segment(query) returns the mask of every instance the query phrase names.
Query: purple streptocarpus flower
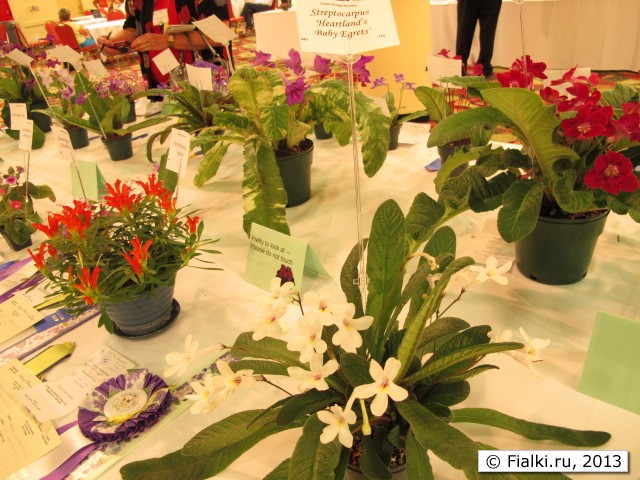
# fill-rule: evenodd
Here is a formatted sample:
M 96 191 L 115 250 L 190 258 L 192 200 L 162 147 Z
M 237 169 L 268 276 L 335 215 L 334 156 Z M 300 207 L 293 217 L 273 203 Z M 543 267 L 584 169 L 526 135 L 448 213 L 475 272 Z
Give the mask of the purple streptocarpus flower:
M 366 64 L 372 61 L 375 56 L 370 56 L 362 55 L 353 65 L 354 80 L 362 84 L 366 84 L 370 82 L 370 72 L 366 68 Z
M 289 60 L 283 60 L 284 65 L 293 71 L 295 75 L 301 75 L 305 69 L 302 66 L 302 62 L 300 54 L 293 48 L 288 51 L 289 56 Z
M 376 88 L 380 86 L 385 86 L 387 85 L 386 81 L 384 77 L 382 77 L 374 79 L 372 88 Z
M 395 74 L 394 72 L 394 78 L 396 83 L 402 83 L 404 80 L 404 74 Z
M 76 96 L 75 103 L 78 105 L 82 105 L 85 103 L 86 99 L 86 95 L 82 92 L 81 92 Z
M 62 98 L 67 100 L 71 99 L 74 93 L 74 90 L 71 88 L 65 88 L 63 89 L 62 89 L 60 94 Z
M 274 67 L 275 63 L 270 61 L 271 55 L 271 54 L 260 51 L 256 51 L 256 55 L 254 60 L 252 64 L 253 66 L 257 66 Z
M 321 75 L 325 76 L 331 73 L 330 62 L 331 64 L 331 59 L 323 57 L 317 54 L 314 58 L 314 62 L 312 67 L 310 67 L 310 70 L 314 71 Z
M 408 90 L 415 90 L 415 82 L 404 82 L 403 87 L 403 89 Z
M 305 83 L 303 77 L 298 77 L 295 81 L 291 81 L 285 80 L 285 92 L 287 103 L 290 107 L 295 104 L 300 104 L 304 102 L 304 93 L 308 87 Z

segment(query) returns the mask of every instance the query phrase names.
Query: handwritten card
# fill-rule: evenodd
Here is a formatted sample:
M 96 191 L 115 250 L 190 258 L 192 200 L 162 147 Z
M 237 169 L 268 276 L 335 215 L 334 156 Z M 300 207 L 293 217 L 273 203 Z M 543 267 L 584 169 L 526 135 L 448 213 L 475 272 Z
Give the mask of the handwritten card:
M 254 223 L 251 228 L 250 239 L 250 246 L 245 277 L 246 281 L 265 290 L 269 290 L 271 281 L 282 265 L 291 268 L 296 286 L 301 290 L 304 271 L 328 277 L 328 273 L 318 260 L 311 248 L 307 243 L 258 224 Z
M 37 423 L 30 413 L 17 399 L 17 391 L 41 384 L 40 380 L 17 360 L 14 359 L 0 369 L 0 452 L 2 452 L 2 462 L 0 462 L 0 478 L 4 478 L 16 471 L 28 465 L 49 452 L 62 443 L 51 422 Z
M 10 128 L 14 130 L 20 130 L 27 119 L 27 108 L 26 103 L 9 103 L 10 115 Z
M 237 38 L 239 36 L 222 21 L 214 15 L 212 15 L 201 20 L 195 21 L 193 23 L 203 34 L 211 39 L 224 45 Z
M 213 91 L 213 84 L 211 71 L 209 68 L 197 67 L 187 64 L 186 69 L 189 81 L 191 85 L 201 90 Z
M 28 67 L 34 59 L 32 57 L 17 49 L 15 49 L 5 55 L 9 58 L 19 64 Z
M 52 125 L 51 129 L 53 133 L 56 140 L 57 148 L 60 160 L 71 163 L 75 162 L 75 154 L 68 131 L 64 128 L 58 125 Z
M 92 59 L 94 60 L 85 61 L 83 62 L 86 69 L 89 74 L 98 78 L 104 77 L 108 75 L 108 72 L 103 63 L 100 59 Z
M 20 131 L 18 148 L 23 151 L 31 151 L 32 147 L 33 133 L 33 120 L 26 119 L 28 120 L 24 120 L 20 128 Z
M 163 76 L 169 73 L 179 66 L 179 63 L 176 59 L 173 53 L 170 49 L 166 49 L 154 57 L 152 59 L 158 69 Z
M 297 18 L 301 50 L 307 52 L 320 52 L 343 55 L 355 54 L 400 44 L 390 0 L 344 0 L 331 2 L 324 0 L 305 0 L 297 4 Z
M 6 301 L 0 304 L 0 342 L 3 342 L 31 326 L 43 318 L 43 315 L 30 304 L 29 301 L 19 294 L 16 294 Z
M 640 383 L 637 378 L 640 367 L 640 321 L 625 318 L 605 312 L 598 312 L 578 389 L 582 393 L 635 413 L 640 415 Z
M 435 84 L 440 85 L 445 89 L 448 85 L 439 81 L 440 78 L 454 76 L 460 76 L 461 74 L 462 63 L 460 59 L 450 59 L 437 55 L 430 55 L 428 62 L 428 73 L 430 81 Z
M 89 161 L 77 160 L 70 166 L 70 170 L 72 182 L 72 194 L 76 197 L 80 197 L 98 201 L 106 192 L 105 179 L 97 164 Z
M 100 351 L 81 366 L 71 370 L 60 380 L 51 381 L 17 392 L 18 399 L 28 408 L 38 421 L 46 421 L 62 417 L 74 411 L 85 396 L 97 386 L 108 379 L 124 373 L 136 365 L 117 352 L 105 346 Z
M 48 54 L 56 58 L 62 62 L 67 62 L 71 63 L 75 66 L 81 64 L 81 55 L 70 47 L 66 45 L 59 45 L 47 50 Z
M 179 174 L 179 177 L 183 177 L 186 173 L 187 163 L 190 150 L 190 133 L 176 128 L 172 128 L 169 140 L 169 148 L 166 168 Z

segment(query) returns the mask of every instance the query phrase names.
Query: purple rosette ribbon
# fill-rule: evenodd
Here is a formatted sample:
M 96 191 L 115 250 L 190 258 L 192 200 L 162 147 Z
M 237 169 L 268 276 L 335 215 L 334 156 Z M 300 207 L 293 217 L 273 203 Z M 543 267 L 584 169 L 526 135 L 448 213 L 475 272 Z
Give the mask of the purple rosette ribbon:
M 78 415 L 78 424 L 81 432 L 88 438 L 100 443 L 105 442 L 119 441 L 135 436 L 156 423 L 171 404 L 172 398 L 167 385 L 161 377 L 151 374 L 145 369 L 134 369 L 125 374 L 107 380 L 86 396 L 79 408 Z

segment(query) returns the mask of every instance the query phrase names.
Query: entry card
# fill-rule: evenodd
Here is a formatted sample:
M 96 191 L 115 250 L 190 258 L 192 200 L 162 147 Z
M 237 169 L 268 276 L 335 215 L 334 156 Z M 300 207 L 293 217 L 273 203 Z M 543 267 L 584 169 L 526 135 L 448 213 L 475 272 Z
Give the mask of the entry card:
M 320 52 L 339 55 L 356 54 L 382 48 L 399 45 L 399 39 L 390 0 L 306 0 L 297 3 L 297 19 L 301 50 L 305 52 Z
M 2 462 L 0 462 L 0 478 L 4 478 L 16 471 L 28 465 L 52 450 L 62 442 L 51 422 L 37 423 L 27 410 L 17 399 L 16 395 L 18 390 L 29 388 L 41 384 L 40 380 L 17 360 L 13 359 L 6 365 L 0 368 L 0 452 L 2 452 Z
M 454 76 L 460 76 L 461 74 L 462 63 L 460 59 L 450 59 L 437 55 L 430 55 L 428 63 L 428 74 L 431 82 L 446 88 L 448 84 L 439 82 L 439 78 Z
M 80 64 L 81 60 L 81 55 L 70 47 L 66 45 L 60 45 L 47 50 L 48 54 L 56 58 L 62 62 L 69 62 L 75 66 Z
M 169 73 L 179 66 L 179 63 L 171 50 L 167 48 L 154 57 L 152 59 L 158 69 L 163 76 Z
M 9 103 L 10 115 L 10 125 L 12 130 L 20 130 L 27 119 L 27 108 L 26 103 Z
M 85 61 L 83 62 L 86 69 L 89 74 L 94 76 L 100 78 L 107 76 L 108 72 L 103 63 L 100 59 L 92 59 L 94 60 Z
M 4 342 L 28 328 L 43 318 L 43 315 L 30 304 L 29 301 L 19 294 L 15 294 L 13 297 L 0 304 L 0 342 Z
M 232 40 L 236 39 L 238 35 L 216 16 L 212 15 L 201 20 L 195 21 L 193 23 L 203 34 L 211 39 L 224 45 L 228 44 Z
M 255 223 L 251 226 L 250 245 L 245 280 L 265 290 L 269 291 L 271 281 L 282 266 L 290 267 L 298 290 L 302 289 L 303 274 L 305 270 L 315 274 L 329 277 L 329 274 L 319 261 L 309 245 L 305 242 Z
M 5 55 L 9 58 L 19 64 L 28 67 L 34 59 L 32 57 L 17 49 L 15 49 Z
M 31 151 L 32 147 L 33 133 L 33 120 L 25 119 L 20 127 L 20 131 L 18 148 L 23 151 Z
M 172 128 L 169 140 L 169 148 L 166 168 L 178 174 L 180 178 L 183 178 L 186 173 L 188 158 L 190 151 L 190 133 L 176 128 Z
M 640 415 L 640 379 L 638 375 L 640 368 L 640 321 L 629 319 L 605 312 L 598 312 L 580 382 L 578 387 L 578 391 L 611 404 Z
M 70 169 L 72 184 L 72 194 L 76 197 L 86 198 L 91 200 L 98 201 L 106 192 L 105 179 L 97 164 L 88 161 L 80 160 L 76 160 L 76 162 L 70 165 Z
M 55 137 L 59 156 L 60 159 L 71 163 L 75 162 L 75 155 L 68 131 L 64 128 L 58 125 L 52 125 L 51 129 Z
M 200 90 L 213 91 L 213 87 L 212 74 L 211 69 L 202 67 L 195 67 L 191 65 L 187 64 L 186 67 L 189 83 L 193 86 Z

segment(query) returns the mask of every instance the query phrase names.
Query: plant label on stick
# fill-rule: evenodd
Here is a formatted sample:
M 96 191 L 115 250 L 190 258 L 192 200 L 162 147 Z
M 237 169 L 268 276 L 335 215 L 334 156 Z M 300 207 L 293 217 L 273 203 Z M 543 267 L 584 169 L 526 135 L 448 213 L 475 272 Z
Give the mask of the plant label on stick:
M 228 44 L 232 40 L 238 38 L 238 35 L 223 22 L 214 15 L 212 15 L 201 20 L 195 21 L 193 23 L 203 34 L 211 39 L 224 45 Z
M 435 84 L 439 85 L 444 88 L 448 88 L 454 86 L 447 83 L 440 82 L 441 78 L 461 75 L 462 63 L 460 59 L 451 59 L 443 57 L 439 55 L 430 55 L 428 63 L 428 73 L 430 81 Z
M 55 137 L 59 156 L 63 160 L 71 163 L 75 163 L 75 156 L 73 148 L 68 131 L 64 128 L 58 125 L 52 125 L 52 131 Z
M 100 59 L 95 59 L 93 60 L 85 61 L 83 62 L 86 69 L 89 74 L 94 76 L 100 78 L 107 76 L 108 72 L 103 63 Z
M 197 67 L 187 64 L 186 68 L 189 81 L 190 84 L 198 89 L 202 90 L 213 91 L 213 84 L 211 70 L 210 68 Z
M 27 107 L 26 103 L 9 103 L 10 115 L 10 126 L 12 130 L 21 130 L 24 123 L 28 118 L 27 115 Z
M 167 169 L 177 173 L 182 178 L 186 173 L 187 162 L 190 151 L 190 134 L 184 130 L 173 128 L 170 135 L 170 144 L 168 154 L 166 167 Z
M 33 120 L 26 119 L 23 123 L 20 129 L 19 143 L 18 148 L 24 151 L 31 151 L 32 146 L 33 132 Z
M 47 51 L 48 54 L 56 58 L 62 62 L 67 62 L 73 64 L 75 68 L 75 66 L 81 64 L 81 55 L 66 45 L 60 45 L 62 46 L 57 46 Z
M 330 275 L 318 260 L 310 246 L 305 242 L 255 223 L 251 226 L 249 252 L 245 276 L 245 280 L 269 292 L 271 281 L 282 266 L 290 268 L 298 290 L 302 289 L 303 273 L 306 272 L 322 276 L 330 277 Z
M 76 197 L 81 197 L 96 201 L 99 201 L 102 196 L 106 193 L 105 179 L 97 164 L 92 162 L 78 159 L 72 164 L 70 164 L 70 170 L 72 182 L 72 194 Z
M 297 19 L 301 50 L 307 52 L 319 52 L 342 55 L 355 54 L 382 48 L 399 45 L 399 39 L 390 0 L 342 0 L 338 1 L 316 0 L 305 0 L 297 4 Z
M 6 54 L 7 57 L 19 64 L 28 67 L 32 63 L 34 59 L 32 57 L 17 49 L 15 49 L 10 52 Z
M 172 51 L 169 49 L 165 49 L 160 53 L 153 58 L 152 59 L 158 69 L 162 75 L 166 75 L 176 68 L 180 66 Z

